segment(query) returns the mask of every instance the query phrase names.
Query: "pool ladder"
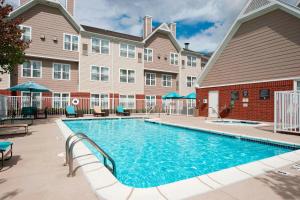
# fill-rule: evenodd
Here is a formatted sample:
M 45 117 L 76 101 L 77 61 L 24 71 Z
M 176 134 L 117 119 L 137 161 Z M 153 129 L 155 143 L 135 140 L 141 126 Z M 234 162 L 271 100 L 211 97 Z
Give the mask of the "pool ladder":
M 71 177 L 71 176 L 75 176 L 75 173 L 73 169 L 73 163 L 74 159 L 73 154 L 73 150 L 76 144 L 80 142 L 81 141 L 86 141 L 94 147 L 103 157 L 104 162 L 104 166 L 115 176 L 116 176 L 116 165 L 114 160 L 101 148 L 92 140 L 86 135 L 82 133 L 76 133 L 78 134 L 73 134 L 68 137 L 65 144 L 66 158 L 65 166 L 69 165 L 69 172 L 68 176 Z M 107 160 L 109 160 L 112 165 L 112 168 L 109 164 L 108 166 Z M 71 139 L 74 138 L 73 140 Z

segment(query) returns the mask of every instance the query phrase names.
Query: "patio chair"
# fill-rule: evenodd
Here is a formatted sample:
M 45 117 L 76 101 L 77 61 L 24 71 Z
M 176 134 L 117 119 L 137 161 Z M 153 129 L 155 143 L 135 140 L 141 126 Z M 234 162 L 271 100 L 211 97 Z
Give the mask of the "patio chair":
M 72 117 L 78 117 L 78 115 L 76 111 L 75 112 L 75 107 L 73 106 L 67 106 L 65 110 L 66 112 L 66 116 L 67 118 Z
M 4 165 L 4 160 L 8 160 L 12 158 L 12 149 L 13 143 L 11 142 L 3 141 L 5 142 L 0 142 L 0 146 L 1 160 L 1 165 L 0 170 L 2 170 Z M 8 157 L 6 156 L 11 155 Z
M 100 106 L 95 106 L 94 108 L 93 115 L 96 117 L 100 117 L 98 116 L 104 117 L 109 116 L 109 114 L 108 110 L 101 110 Z
M 30 117 L 36 119 L 37 117 L 37 107 L 23 107 L 21 111 L 21 114 L 23 118 L 25 118 L 29 116 Z
M 130 116 L 130 114 L 129 110 L 125 110 L 123 106 L 118 106 L 116 110 L 116 114 L 122 116 Z

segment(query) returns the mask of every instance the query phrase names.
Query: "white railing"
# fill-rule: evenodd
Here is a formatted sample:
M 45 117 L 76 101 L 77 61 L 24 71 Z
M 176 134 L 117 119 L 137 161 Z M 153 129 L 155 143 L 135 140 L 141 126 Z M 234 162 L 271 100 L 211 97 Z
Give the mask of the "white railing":
M 300 133 L 300 91 L 289 91 L 287 92 L 275 92 L 274 107 L 275 111 L 274 112 L 274 132 L 283 132 Z
M 193 113 L 195 106 L 195 100 L 187 100 L 183 99 L 177 100 L 166 100 L 158 99 L 154 100 L 140 99 L 130 99 L 108 98 L 96 99 L 92 98 L 72 97 L 46 97 L 34 96 L 31 101 L 29 96 L 6 96 L 6 102 L 8 113 L 11 114 L 20 115 L 23 107 L 36 107 L 40 110 L 44 110 L 47 108 L 48 115 L 61 115 L 65 114 L 65 107 L 68 105 L 74 105 L 78 111 L 79 111 L 83 114 L 92 114 L 94 106 L 100 106 L 104 110 L 109 110 L 110 113 L 114 113 L 118 105 L 123 105 L 127 109 L 134 113 L 147 113 L 151 107 L 151 113 L 162 113 L 174 115 L 185 115 L 189 116 L 193 115 Z

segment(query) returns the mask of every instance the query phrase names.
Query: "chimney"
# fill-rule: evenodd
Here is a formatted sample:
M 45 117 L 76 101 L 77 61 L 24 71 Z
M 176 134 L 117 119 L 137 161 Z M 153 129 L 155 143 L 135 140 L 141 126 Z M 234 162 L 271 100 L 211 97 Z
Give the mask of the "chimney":
M 176 39 L 176 23 L 169 23 L 169 27 L 171 31 L 171 32 Z
M 75 0 L 66 0 L 66 10 L 73 16 L 74 16 L 75 2 Z
M 145 38 L 151 34 L 152 32 L 152 17 L 150 16 L 145 16 L 144 19 L 144 26 L 143 30 L 144 34 L 143 32 L 143 37 Z
M 191 43 L 186 42 L 188 43 L 184 43 L 185 47 L 185 49 L 189 49 L 189 44 Z

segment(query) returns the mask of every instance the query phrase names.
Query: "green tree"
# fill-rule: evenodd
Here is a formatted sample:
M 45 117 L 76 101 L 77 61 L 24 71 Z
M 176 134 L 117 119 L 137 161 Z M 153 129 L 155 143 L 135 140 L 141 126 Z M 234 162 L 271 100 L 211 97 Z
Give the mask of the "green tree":
M 24 50 L 29 47 L 29 42 L 22 41 L 22 30 L 20 30 L 19 26 L 22 22 L 22 19 L 18 18 L 12 19 L 9 18 L 9 14 L 12 12 L 13 8 L 10 4 L 5 4 L 5 0 L 0 0 L 0 74 L 12 72 L 12 70 L 20 64 L 22 64 L 25 60 L 25 55 Z

